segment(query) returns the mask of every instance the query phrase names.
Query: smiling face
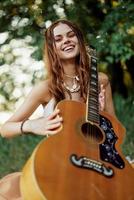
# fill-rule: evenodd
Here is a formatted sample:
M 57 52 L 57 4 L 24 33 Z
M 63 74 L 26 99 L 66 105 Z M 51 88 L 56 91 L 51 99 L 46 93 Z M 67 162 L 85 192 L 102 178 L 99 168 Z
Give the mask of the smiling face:
M 79 55 L 79 46 L 78 39 L 75 33 L 68 25 L 63 23 L 59 23 L 53 30 L 54 39 L 56 51 L 58 55 L 61 60 L 74 59 L 75 59 L 76 56 Z
M 87 90 L 87 86 L 89 79 L 90 66 L 89 62 L 89 58 L 87 54 L 84 37 L 83 36 L 82 32 L 78 26 L 76 24 L 69 21 L 67 20 L 61 19 L 52 23 L 50 27 L 45 31 L 45 41 L 44 56 L 45 66 L 47 67 L 48 71 L 48 77 L 50 77 L 50 92 L 54 97 L 56 99 L 56 103 L 65 98 L 65 92 L 64 92 L 62 83 L 64 74 L 67 72 L 72 72 L 69 74 L 71 74 L 75 71 L 79 76 L 79 81 L 81 86 L 82 84 L 81 91 L 81 97 L 86 103 Z M 77 70 L 72 70 L 75 69 Z

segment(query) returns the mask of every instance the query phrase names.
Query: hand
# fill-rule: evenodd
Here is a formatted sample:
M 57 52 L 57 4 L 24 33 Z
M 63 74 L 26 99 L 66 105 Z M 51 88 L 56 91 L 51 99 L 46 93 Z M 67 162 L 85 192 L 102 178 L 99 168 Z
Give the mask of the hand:
M 105 90 L 103 84 L 101 84 L 100 87 L 99 100 L 99 110 L 102 111 L 104 110 L 105 106 Z
M 57 108 L 52 114 L 47 117 L 42 117 L 38 119 L 34 120 L 31 120 L 30 122 L 30 126 L 33 133 L 39 135 L 52 135 L 58 133 L 58 129 L 61 125 L 63 120 L 62 117 L 59 116 L 60 111 Z

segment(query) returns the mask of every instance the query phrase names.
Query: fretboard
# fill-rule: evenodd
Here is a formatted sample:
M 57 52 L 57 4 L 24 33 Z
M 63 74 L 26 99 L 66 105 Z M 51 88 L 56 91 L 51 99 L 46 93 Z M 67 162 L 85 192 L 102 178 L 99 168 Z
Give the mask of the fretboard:
M 99 101 L 98 96 L 99 98 L 98 92 L 99 94 L 98 87 L 98 77 L 97 62 L 97 58 L 93 56 L 91 56 L 91 66 L 90 75 L 89 88 L 87 100 L 87 121 L 91 121 L 90 122 L 99 124 Z

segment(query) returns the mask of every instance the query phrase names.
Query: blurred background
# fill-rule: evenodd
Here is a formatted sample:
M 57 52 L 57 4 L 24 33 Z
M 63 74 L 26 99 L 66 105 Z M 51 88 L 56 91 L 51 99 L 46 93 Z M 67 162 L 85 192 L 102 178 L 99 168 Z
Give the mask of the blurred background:
M 129 159 L 134 159 L 134 74 L 134 2 L 130 0 L 55 0 L 1 0 L 0 3 L 0 124 L 7 120 L 23 101 L 33 85 L 46 78 L 47 73 L 43 61 L 44 32 L 46 28 L 50 26 L 53 21 L 62 18 L 66 18 L 78 24 L 83 32 L 84 33 L 87 44 L 97 49 L 99 60 L 99 71 L 105 72 L 109 77 L 111 83 L 116 114 L 126 129 L 126 137 L 122 146 L 123 152 Z M 19 171 L 29 157 L 35 147 L 42 138 L 41 136 L 27 135 L 10 139 L 0 138 L 0 177 L 1 177 L 10 172 Z M 42 108 L 39 107 L 37 111 L 34 113 L 33 117 L 42 115 Z

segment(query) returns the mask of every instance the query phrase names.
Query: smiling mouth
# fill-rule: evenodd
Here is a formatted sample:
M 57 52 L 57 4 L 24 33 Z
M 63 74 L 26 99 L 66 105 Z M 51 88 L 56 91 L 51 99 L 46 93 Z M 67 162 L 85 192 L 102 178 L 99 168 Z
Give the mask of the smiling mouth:
M 71 51 L 76 47 L 71 45 L 66 47 L 62 50 L 65 52 L 70 52 Z

